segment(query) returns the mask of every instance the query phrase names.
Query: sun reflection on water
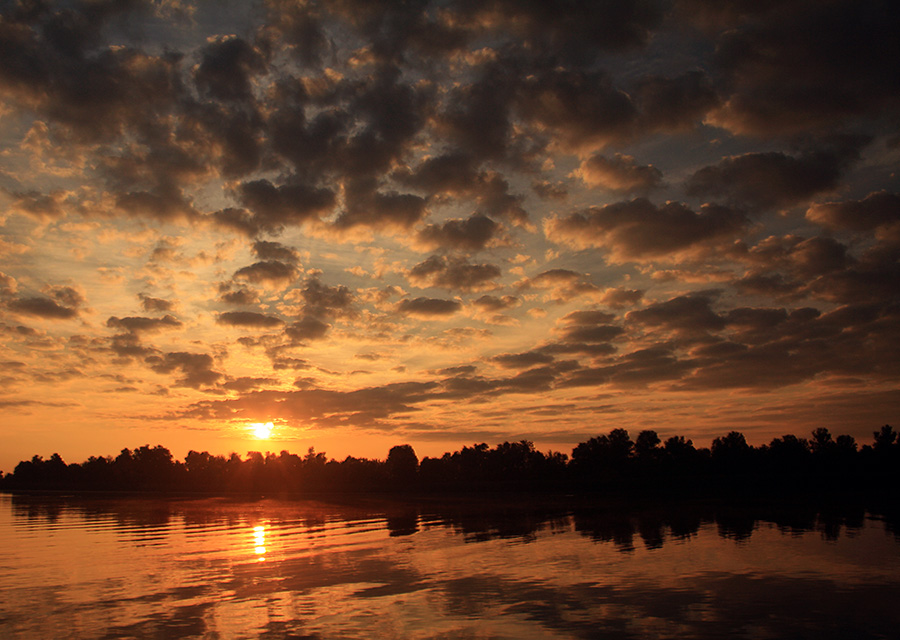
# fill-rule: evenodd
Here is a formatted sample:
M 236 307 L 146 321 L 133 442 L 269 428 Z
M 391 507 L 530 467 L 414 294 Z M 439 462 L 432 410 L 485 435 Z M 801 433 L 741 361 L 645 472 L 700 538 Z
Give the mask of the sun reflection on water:
M 266 547 L 265 548 L 266 525 L 258 525 L 253 527 L 254 547 L 254 552 L 257 556 L 257 560 L 260 562 L 265 561 Z

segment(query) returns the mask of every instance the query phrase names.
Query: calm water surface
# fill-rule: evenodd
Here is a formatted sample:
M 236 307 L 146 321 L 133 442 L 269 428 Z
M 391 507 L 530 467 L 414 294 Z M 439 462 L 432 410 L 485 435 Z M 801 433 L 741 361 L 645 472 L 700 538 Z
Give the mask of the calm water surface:
M 860 510 L 822 512 L 793 509 L 757 511 L 688 506 L 629 512 L 586 507 L 538 506 L 531 504 L 431 505 L 376 502 L 341 504 L 311 501 L 119 498 L 71 498 L 0 495 L 0 638 L 798 638 L 897 638 L 900 625 L 900 540 L 896 523 Z

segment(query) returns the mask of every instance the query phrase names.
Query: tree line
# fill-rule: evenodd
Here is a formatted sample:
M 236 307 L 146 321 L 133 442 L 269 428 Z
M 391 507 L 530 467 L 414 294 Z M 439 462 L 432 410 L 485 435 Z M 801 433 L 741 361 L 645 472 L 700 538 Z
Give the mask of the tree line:
M 483 443 L 420 460 L 409 444 L 393 446 L 384 460 L 350 457 L 338 461 L 310 448 L 306 454 L 249 452 L 244 458 L 234 452 L 227 457 L 193 450 L 180 462 L 162 445 L 123 449 L 116 457 L 92 456 L 82 463 L 67 464 L 58 454 L 19 462 L 12 473 L 0 476 L 0 490 L 146 491 L 225 493 L 407 492 L 419 493 L 484 490 L 491 491 L 554 491 L 577 492 L 608 491 L 652 493 L 837 491 L 895 492 L 900 475 L 900 436 L 889 424 L 874 432 L 872 443 L 861 446 L 849 435 L 833 436 L 825 427 L 814 430 L 809 439 L 787 434 L 764 445 L 752 446 L 738 430 L 714 439 L 708 448 L 697 448 L 689 438 L 674 436 L 662 441 L 654 430 L 642 430 L 633 441 L 626 429 L 617 428 L 576 445 L 570 456 L 553 450 L 543 454 L 530 441 L 504 442 L 492 448 Z

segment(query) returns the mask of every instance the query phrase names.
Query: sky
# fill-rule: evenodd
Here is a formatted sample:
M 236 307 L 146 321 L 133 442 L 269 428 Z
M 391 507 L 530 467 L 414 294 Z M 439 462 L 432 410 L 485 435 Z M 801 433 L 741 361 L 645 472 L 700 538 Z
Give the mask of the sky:
M 422 458 L 476 443 L 530 440 L 540 449 L 561 451 L 614 428 L 688 436 L 700 447 L 734 429 L 754 444 L 823 427 L 866 443 L 883 423 L 896 423 L 900 406 L 900 242 L 900 13 L 886 1 L 803 0 L 391 1 L 20 0 L 0 4 L 0 469 L 10 472 L 17 461 L 58 451 L 69 463 L 145 444 L 163 444 L 179 459 L 191 449 L 219 454 L 254 450 L 384 458 L 392 445 L 410 443 Z M 256 439 L 253 424 L 273 423 L 270 439 Z

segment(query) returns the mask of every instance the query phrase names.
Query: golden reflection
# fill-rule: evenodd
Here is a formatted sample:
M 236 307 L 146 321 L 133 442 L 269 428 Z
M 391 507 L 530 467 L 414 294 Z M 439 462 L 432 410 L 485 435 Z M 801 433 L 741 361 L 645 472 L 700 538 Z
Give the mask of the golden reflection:
M 254 544 L 254 553 L 258 556 L 257 560 L 261 562 L 265 560 L 266 549 L 265 544 L 265 537 L 266 525 L 258 525 L 253 528 Z

